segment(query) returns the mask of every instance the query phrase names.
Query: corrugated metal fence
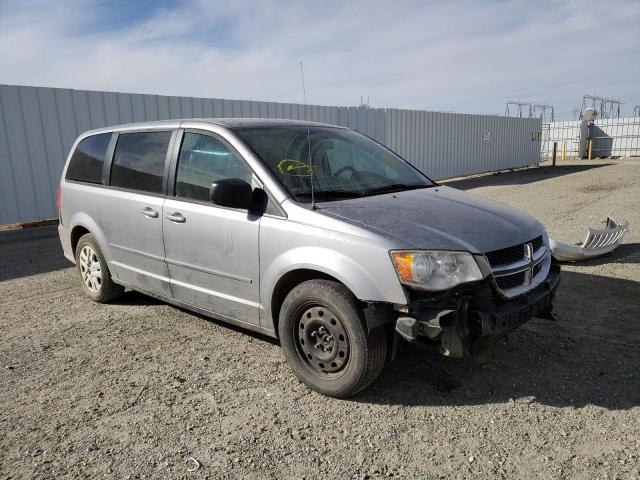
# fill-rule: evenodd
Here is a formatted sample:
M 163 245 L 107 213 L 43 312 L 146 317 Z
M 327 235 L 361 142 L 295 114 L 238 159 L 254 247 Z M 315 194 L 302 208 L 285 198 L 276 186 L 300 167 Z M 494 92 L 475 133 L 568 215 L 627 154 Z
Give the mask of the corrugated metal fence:
M 432 178 L 439 179 L 513 168 L 537 164 L 540 150 L 540 137 L 541 123 L 540 119 L 527 119 L 493 116 L 405 110 L 386 109 L 386 134 L 383 141 L 388 147 L 400 154 L 418 168 Z
M 0 224 L 55 218 L 55 192 L 68 151 L 76 137 L 84 131 L 105 126 L 133 122 L 177 118 L 220 117 L 255 117 L 304 119 L 304 105 L 268 102 L 167 96 L 4 85 L 0 87 Z M 307 119 L 354 128 L 387 145 L 428 175 L 437 179 L 532 165 L 539 161 L 541 123 L 539 119 L 525 119 L 491 116 L 359 107 L 338 107 L 309 105 Z

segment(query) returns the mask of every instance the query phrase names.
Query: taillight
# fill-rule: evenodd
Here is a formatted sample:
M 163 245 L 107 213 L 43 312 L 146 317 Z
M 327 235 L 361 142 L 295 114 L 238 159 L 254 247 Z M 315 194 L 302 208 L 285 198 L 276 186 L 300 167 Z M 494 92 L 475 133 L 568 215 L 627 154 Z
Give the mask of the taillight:
M 58 217 L 60 220 L 61 216 L 61 187 L 59 186 L 57 187 L 56 196 L 56 204 Z

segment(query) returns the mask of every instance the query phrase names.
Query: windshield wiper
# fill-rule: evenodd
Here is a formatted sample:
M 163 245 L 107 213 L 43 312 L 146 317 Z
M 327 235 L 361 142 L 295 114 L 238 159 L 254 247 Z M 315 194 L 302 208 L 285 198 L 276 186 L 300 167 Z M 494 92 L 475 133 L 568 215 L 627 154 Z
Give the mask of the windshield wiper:
M 333 190 L 329 190 L 327 191 L 315 191 L 314 196 L 318 199 L 336 199 L 355 198 L 359 198 L 363 196 L 363 193 L 355 191 Z M 311 198 L 311 192 L 302 192 L 294 194 L 297 197 Z
M 431 187 L 431 185 L 410 185 L 406 184 L 396 183 L 397 184 L 392 184 L 381 187 L 370 189 L 363 192 L 364 195 L 374 195 L 378 194 L 398 192 L 418 189 L 427 188 Z
M 357 191 L 334 190 L 320 191 L 315 191 L 314 193 L 316 200 L 333 200 L 359 198 L 374 195 L 404 191 L 426 188 L 432 187 L 434 185 L 412 185 L 397 183 L 367 190 Z M 311 192 L 301 192 L 295 194 L 296 197 L 311 198 Z

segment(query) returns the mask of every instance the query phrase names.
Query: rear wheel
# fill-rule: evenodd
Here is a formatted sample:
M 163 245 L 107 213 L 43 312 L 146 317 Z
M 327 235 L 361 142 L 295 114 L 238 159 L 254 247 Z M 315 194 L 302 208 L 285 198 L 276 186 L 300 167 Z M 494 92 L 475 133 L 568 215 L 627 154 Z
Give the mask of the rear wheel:
M 350 397 L 370 385 L 379 375 L 385 363 L 387 350 L 385 329 L 379 328 L 367 333 L 361 306 L 358 301 L 344 285 L 326 280 L 310 280 L 295 287 L 287 296 L 281 308 L 279 322 L 279 334 L 284 355 L 297 378 L 311 388 L 323 394 L 336 397 Z
M 113 300 L 119 296 L 124 292 L 124 287 L 118 285 L 113 282 L 109 269 L 96 240 L 92 234 L 85 234 L 79 240 L 76 247 L 76 265 L 81 278 L 84 291 L 91 299 L 97 302 L 104 303 Z

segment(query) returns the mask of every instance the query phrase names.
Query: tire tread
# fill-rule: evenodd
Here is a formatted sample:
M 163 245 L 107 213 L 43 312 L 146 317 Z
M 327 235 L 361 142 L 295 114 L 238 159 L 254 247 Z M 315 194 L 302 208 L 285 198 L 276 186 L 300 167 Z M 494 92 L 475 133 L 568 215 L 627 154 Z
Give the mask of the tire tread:
M 113 301 L 124 293 L 124 287 L 115 283 L 112 278 L 105 259 L 96 239 L 93 234 L 88 233 L 81 236 L 77 243 L 75 255 L 77 264 L 78 255 L 80 250 L 84 244 L 89 244 L 94 250 L 99 259 L 103 273 L 102 280 L 102 284 L 99 292 L 95 294 L 89 291 L 85 288 L 83 282 L 83 289 L 91 299 L 99 303 L 107 303 Z
M 304 383 L 323 394 L 341 398 L 351 397 L 371 385 L 380 375 L 385 365 L 387 356 L 387 342 L 385 329 L 381 327 L 368 333 L 360 301 L 342 284 L 335 281 L 323 279 L 313 279 L 301 283 L 291 290 L 285 299 L 280 310 L 279 329 L 281 341 L 285 333 L 283 328 L 287 328 L 288 322 L 284 316 L 292 309 L 296 302 L 313 292 L 320 297 L 334 298 L 338 302 L 346 305 L 347 309 L 353 313 L 360 324 L 355 327 L 362 330 L 365 342 L 364 363 L 360 376 L 355 383 L 337 391 L 328 391 L 314 387 L 304 378 L 303 369 L 292 364 L 292 368 L 295 375 Z M 283 345 L 285 356 L 289 363 L 300 361 L 294 353 L 288 352 Z

